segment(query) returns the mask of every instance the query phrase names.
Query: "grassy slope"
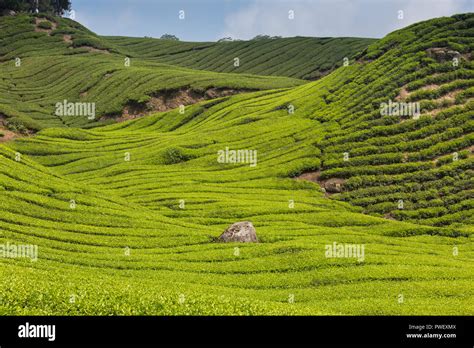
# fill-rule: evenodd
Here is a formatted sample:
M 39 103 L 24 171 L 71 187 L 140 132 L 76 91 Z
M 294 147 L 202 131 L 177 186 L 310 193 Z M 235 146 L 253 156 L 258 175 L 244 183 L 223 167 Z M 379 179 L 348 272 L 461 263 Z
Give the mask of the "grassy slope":
M 259 129 L 236 125 L 234 100 L 227 118 L 223 109 L 213 122 L 206 117 L 187 124 L 180 131 L 166 132 L 170 119 L 180 117 L 172 112 L 163 120 L 159 117 L 149 118 L 151 125 L 144 127 L 144 119 L 121 130 L 82 131 L 46 130 L 32 142 L 48 144 L 44 162 L 68 162 L 51 169 L 77 184 L 83 192 L 28 174 L 33 182 L 48 182 L 49 193 L 32 194 L 29 187 L 20 186 L 17 179 L 4 184 L 7 195 L 1 211 L 10 213 L 1 221 L 5 239 L 39 244 L 40 260 L 36 263 L 6 260 L 8 267 L 2 269 L 11 281 L 3 283 L 4 313 L 133 314 L 294 314 L 471 313 L 472 247 L 471 237 L 450 237 L 451 231 L 402 223 L 361 215 L 349 206 L 324 198 L 313 184 L 277 177 L 285 162 L 293 165 L 310 155 L 309 143 L 319 133 L 311 121 L 284 115 L 261 120 Z M 256 245 L 226 245 L 211 243 L 210 236 L 218 236 L 230 222 L 249 218 L 255 225 L 262 243 Z M 242 143 L 258 150 L 261 158 L 257 169 L 215 164 L 215 150 L 224 146 L 242 147 Z M 325 259 L 324 245 L 334 243 L 365 243 L 365 261 L 361 264 L 354 259 Z M 198 157 L 185 163 L 170 165 L 158 164 L 168 143 L 186 148 L 199 146 Z M 1 170 L 12 175 L 27 171 L 11 160 L 4 158 L 2 162 L 16 167 Z M 112 202 L 106 204 L 91 197 L 93 188 Z M 404 305 L 397 304 L 397 296 L 401 293 L 407 298 Z M 125 151 L 131 152 L 131 162 L 125 162 L 122 157 Z M 264 123 L 280 125 L 266 133 Z M 77 209 L 70 211 L 69 199 L 76 199 Z M 184 305 L 178 304 L 180 294 L 184 294 L 188 302 Z M 453 245 L 459 246 L 460 256 L 452 256 Z M 73 293 L 79 300 L 74 305 L 67 302 Z M 240 104 L 241 108 L 260 100 L 250 99 Z M 245 134 L 231 142 L 228 135 Z M 296 301 L 293 305 L 286 302 L 292 293 Z M 124 255 L 125 247 L 131 247 L 131 256 Z M 180 199 L 185 200 L 185 209 L 178 208 Z M 297 146 L 294 137 L 305 137 Z M 289 208 L 289 200 L 295 200 L 295 208 Z M 234 254 L 236 246 L 240 247 L 240 256 Z
M 74 314 L 474 314 L 472 225 L 469 220 L 443 228 L 389 220 L 360 214 L 360 208 L 326 198 L 315 184 L 288 178 L 304 170 L 321 168 L 327 176 L 330 155 L 339 153 L 331 143 L 340 138 L 357 134 L 357 127 L 378 129 L 372 122 L 384 122 L 371 108 L 378 109 L 378 88 L 388 88 L 379 92 L 384 97 L 398 94 L 401 86 L 424 78 L 401 65 L 392 66 L 393 84 L 386 85 L 387 76 L 380 61 L 392 68 L 388 60 L 411 36 L 410 31 L 423 26 L 424 37 L 418 32 L 420 43 L 433 44 L 430 35 L 453 37 L 450 27 L 458 30 L 453 42 L 461 42 L 466 33 L 462 28 L 473 16 L 424 22 L 401 32 L 403 39 L 399 44 L 391 42 L 395 34 L 379 45 L 372 46 L 363 62 L 341 69 L 318 81 L 288 90 L 262 91 L 190 106 L 183 115 L 174 111 L 92 130 L 50 129 L 40 132 L 35 138 L 20 140 L 0 148 L 0 191 L 2 195 L 1 241 L 36 243 L 40 248 L 40 259 L 35 263 L 23 260 L 1 259 L 0 313 Z M 219 244 L 209 242 L 230 223 L 246 219 L 254 223 L 262 243 L 249 245 Z M 259 162 L 257 167 L 216 163 L 216 153 L 227 146 L 234 149 L 257 149 Z M 325 245 L 334 243 L 365 243 L 365 261 L 325 258 Z M 427 124 L 442 127 L 445 117 L 461 118 L 468 104 L 461 98 L 457 108 L 447 105 L 444 115 L 400 123 L 423 129 Z M 469 154 L 457 172 L 470 176 L 473 163 Z M 415 47 L 405 58 L 424 60 L 423 48 Z M 170 163 L 169 153 L 180 154 L 181 163 Z M 285 107 L 291 103 L 296 107 L 295 114 L 288 114 Z M 14 161 L 14 150 L 23 154 L 21 163 Z M 368 164 L 351 164 L 350 168 L 363 170 Z M 469 70 L 472 63 L 465 61 L 460 68 Z M 69 199 L 76 199 L 77 207 L 71 210 Z M 421 170 L 430 174 L 437 169 L 433 166 Z M 447 162 L 439 167 L 448 170 L 454 165 Z M 459 247 L 459 255 L 453 256 L 453 246 Z M 130 161 L 123 160 L 126 152 L 130 153 Z M 404 303 L 397 302 L 400 294 L 404 295 Z M 185 201 L 185 209 L 179 207 L 180 199 Z M 181 293 L 186 297 L 184 303 L 179 303 Z M 125 254 L 125 247 L 130 247 L 130 257 Z M 402 126 L 393 122 L 393 130 Z M 288 303 L 293 294 L 296 302 Z
M 225 74 L 197 71 L 155 62 L 132 58 L 129 66 L 125 66 L 125 59 L 127 55 L 118 48 L 75 22 L 64 18 L 49 17 L 49 21 L 57 27 L 48 33 L 35 31 L 35 17 L 23 15 L 16 17 L 0 17 L 0 114 L 6 115 L 11 123 L 23 125 L 30 129 L 37 130 L 50 127 L 89 127 L 97 125 L 98 121 L 91 121 L 84 117 L 59 117 L 55 115 L 55 104 L 66 99 L 70 102 L 95 102 L 97 117 L 107 114 L 121 113 L 126 102 L 143 100 L 148 95 L 166 90 L 184 87 L 190 87 L 197 90 L 204 90 L 211 87 L 222 87 L 242 89 L 264 89 L 290 87 L 302 84 L 300 80 L 284 77 Z M 21 66 L 17 67 L 14 62 L 17 57 L 21 58 Z M 69 42 L 64 39 L 70 35 Z
M 159 62 L 197 69 L 221 72 L 244 73 L 263 75 L 285 76 L 303 79 L 316 79 L 337 67 L 341 66 L 345 57 L 349 59 L 375 41 L 375 39 L 353 38 L 318 38 L 302 37 L 226 42 L 217 43 L 213 42 L 205 42 L 201 43 L 173 41 L 147 38 L 113 37 L 103 37 L 131 56 L 152 59 Z M 234 67 L 234 58 L 239 58 L 239 67 Z
M 319 145 L 322 151 L 321 179 L 342 178 L 346 180 L 344 192 L 339 198 L 363 207 L 366 212 L 389 216 L 393 218 L 441 226 L 448 225 L 472 225 L 474 221 L 474 183 L 473 179 L 474 159 L 473 155 L 474 137 L 474 65 L 471 52 L 474 46 L 474 15 L 468 14 L 455 17 L 437 19 L 416 24 L 391 34 L 372 46 L 362 59 L 362 63 L 338 72 L 326 80 L 327 90 L 316 103 L 322 107 L 308 105 L 304 107 L 315 107 L 314 118 L 326 123 L 337 123 Z M 420 102 L 422 116 L 418 120 L 405 116 L 380 116 L 380 103 L 389 101 Z M 427 49 L 442 47 L 459 52 L 459 64 L 454 67 L 451 60 L 439 61 L 430 56 Z M 405 209 L 399 210 L 397 206 L 399 200 L 403 200 Z M 349 161 L 343 161 L 343 152 L 349 153 Z

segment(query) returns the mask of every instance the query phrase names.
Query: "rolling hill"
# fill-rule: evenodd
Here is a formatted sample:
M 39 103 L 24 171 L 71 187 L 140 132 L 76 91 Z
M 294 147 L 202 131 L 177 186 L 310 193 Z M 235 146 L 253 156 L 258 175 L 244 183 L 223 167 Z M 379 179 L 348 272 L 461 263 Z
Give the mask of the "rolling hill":
M 20 138 L 0 146 L 0 242 L 39 245 L 38 260 L 0 258 L 0 314 L 53 314 L 258 315 L 379 315 L 402 314 L 457 315 L 474 313 L 473 221 L 472 78 L 473 13 L 420 22 L 390 34 L 354 57 L 353 61 L 314 82 L 243 74 L 224 74 L 238 88 L 249 88 L 246 93 L 201 101 L 186 107 L 108 125 L 89 124 L 90 129 L 45 126 L 33 137 Z M 76 58 L 96 68 L 98 55 L 105 64 L 96 79 L 108 92 L 91 89 L 90 96 L 114 96 L 126 101 L 130 82 L 110 83 L 101 76 L 114 57 L 88 51 Z M 260 244 L 215 243 L 215 239 L 231 222 L 249 220 L 255 224 Z M 380 105 L 387 102 L 420 102 L 420 115 L 382 115 Z M 257 163 L 219 163 L 218 153 L 227 149 L 257 151 Z M 328 245 L 364 245 L 364 257 L 327 258 Z M 24 78 L 24 85 L 49 86 L 48 82 L 35 81 L 34 64 L 14 73 Z M 223 74 L 172 67 L 189 72 L 189 85 L 197 75 L 219 80 Z M 89 83 L 86 73 L 64 78 L 63 86 Z M 13 109 L 17 103 L 3 97 L 0 107 Z M 124 50 L 118 40 L 102 38 L 118 51 Z M 35 97 L 28 102 L 34 108 L 41 98 Z M 86 125 L 87 121 L 73 121 L 69 125 Z M 162 64 L 145 60 L 140 64 Z M 52 67 L 45 77 L 56 73 Z
M 146 60 L 130 58 L 118 48 L 86 29 L 78 23 L 65 18 L 51 17 L 44 15 L 30 16 L 25 14 L 13 17 L 0 17 L 0 114 L 11 130 L 34 131 L 50 127 L 91 127 L 101 124 L 114 122 L 110 119 L 120 116 L 128 105 L 144 105 L 153 96 L 165 95 L 171 91 L 191 90 L 202 96 L 210 89 L 240 91 L 292 87 L 304 83 L 302 81 L 285 77 L 268 77 L 243 74 L 222 74 L 198 71 Z M 66 99 L 71 102 L 96 103 L 96 119 L 61 117 L 55 114 L 55 104 Z M 47 22 L 50 29 L 44 29 L 39 26 Z
M 319 38 L 305 37 L 283 38 L 265 38 L 246 41 L 212 42 L 197 43 L 148 38 L 112 37 L 104 37 L 132 57 L 147 58 L 158 62 L 186 67 L 194 69 L 231 73 L 247 73 L 259 75 L 287 76 L 294 78 L 310 80 L 319 78 L 342 65 L 344 58 L 351 60 L 354 56 L 376 40 L 359 38 Z M 239 59 L 238 67 L 234 65 L 235 57 Z
M 342 63 L 344 56 L 352 57 L 374 40 L 367 39 L 321 39 L 303 38 L 254 41 L 205 44 L 167 41 L 167 40 L 100 37 L 78 23 L 69 19 L 40 14 L 32 16 L 26 15 L 0 17 L 0 88 L 1 94 L 0 113 L 12 131 L 34 132 L 49 127 L 93 127 L 99 124 L 109 123 L 135 105 L 146 111 L 146 103 L 153 98 L 169 98 L 170 93 L 174 95 L 186 94 L 173 104 L 206 99 L 209 89 L 214 96 L 223 96 L 255 90 L 293 87 L 305 83 L 298 78 L 326 73 Z M 94 102 L 97 106 L 95 119 L 59 117 L 55 114 L 55 104 L 65 99 L 72 102 Z M 213 49 L 202 56 L 196 57 L 201 63 L 197 64 L 188 56 L 203 45 Z M 233 54 L 241 54 L 242 66 L 235 69 Z M 249 52 L 258 52 L 257 61 Z M 224 73 L 220 74 L 198 70 L 194 68 Z M 223 48 L 230 56 L 222 55 Z M 110 93 L 110 85 L 117 87 Z M 203 61 L 212 65 L 202 65 Z M 289 52 L 290 56 L 286 55 L 281 52 Z M 304 72 L 304 76 L 295 72 Z

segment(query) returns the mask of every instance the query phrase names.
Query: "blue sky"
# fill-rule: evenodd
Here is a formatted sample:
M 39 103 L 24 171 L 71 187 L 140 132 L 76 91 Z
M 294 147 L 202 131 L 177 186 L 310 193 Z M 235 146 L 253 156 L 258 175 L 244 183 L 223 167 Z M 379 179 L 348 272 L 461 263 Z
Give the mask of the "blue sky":
M 77 20 L 98 34 L 105 35 L 143 36 L 158 37 L 165 33 L 174 34 L 184 41 L 213 41 L 226 36 L 242 39 L 249 39 L 259 34 L 278 35 L 287 37 L 294 36 L 306 36 L 325 37 L 329 36 L 382 37 L 392 31 L 422 20 L 443 16 L 474 11 L 474 0 L 251 0 L 71 0 Z M 185 19 L 179 19 L 180 11 L 184 11 Z M 290 11 L 294 12 L 294 19 L 289 18 Z M 403 19 L 399 19 L 399 11 L 403 11 Z

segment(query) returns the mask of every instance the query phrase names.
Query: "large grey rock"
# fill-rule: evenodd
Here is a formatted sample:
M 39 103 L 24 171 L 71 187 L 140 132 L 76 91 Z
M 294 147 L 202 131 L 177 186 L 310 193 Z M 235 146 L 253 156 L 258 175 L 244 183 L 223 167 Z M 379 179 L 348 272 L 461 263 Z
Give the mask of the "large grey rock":
M 228 227 L 225 231 L 218 239 L 218 241 L 225 242 L 258 242 L 256 231 L 252 223 L 248 221 L 244 221 L 242 222 L 237 222 Z
M 426 50 L 429 56 L 435 59 L 440 62 L 443 62 L 447 60 L 451 60 L 454 58 L 458 58 L 458 60 L 461 56 L 461 54 L 457 51 L 451 50 L 448 48 L 444 48 L 437 47 L 433 48 L 430 48 Z
M 326 192 L 333 193 L 338 193 L 342 192 L 343 188 L 344 180 L 336 178 L 335 178 L 327 180 L 324 184 L 324 189 L 325 187 Z

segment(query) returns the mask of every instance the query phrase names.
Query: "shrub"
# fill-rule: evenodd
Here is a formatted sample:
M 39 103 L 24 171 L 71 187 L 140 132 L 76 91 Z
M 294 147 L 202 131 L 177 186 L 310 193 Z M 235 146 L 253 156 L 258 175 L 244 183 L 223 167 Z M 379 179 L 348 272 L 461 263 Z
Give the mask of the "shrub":
M 38 28 L 49 30 L 53 27 L 51 22 L 48 21 L 44 21 L 37 24 Z
M 310 160 L 307 159 L 297 165 L 297 166 L 290 169 L 287 171 L 286 176 L 292 177 L 296 177 L 306 172 L 311 171 L 318 170 L 320 167 L 320 163 L 319 159 L 315 158 Z
M 188 154 L 187 154 L 180 148 L 176 147 L 172 147 L 167 149 L 164 154 L 164 163 L 169 165 L 170 164 L 176 164 L 180 163 L 185 162 L 195 157 Z
M 25 133 L 27 130 L 25 126 L 22 121 L 16 118 L 11 118 L 6 121 L 6 128 L 14 132 Z
M 102 50 L 108 49 L 101 40 L 91 37 L 78 37 L 80 38 L 75 38 L 73 44 L 74 47 L 89 46 L 98 49 L 104 49 Z

